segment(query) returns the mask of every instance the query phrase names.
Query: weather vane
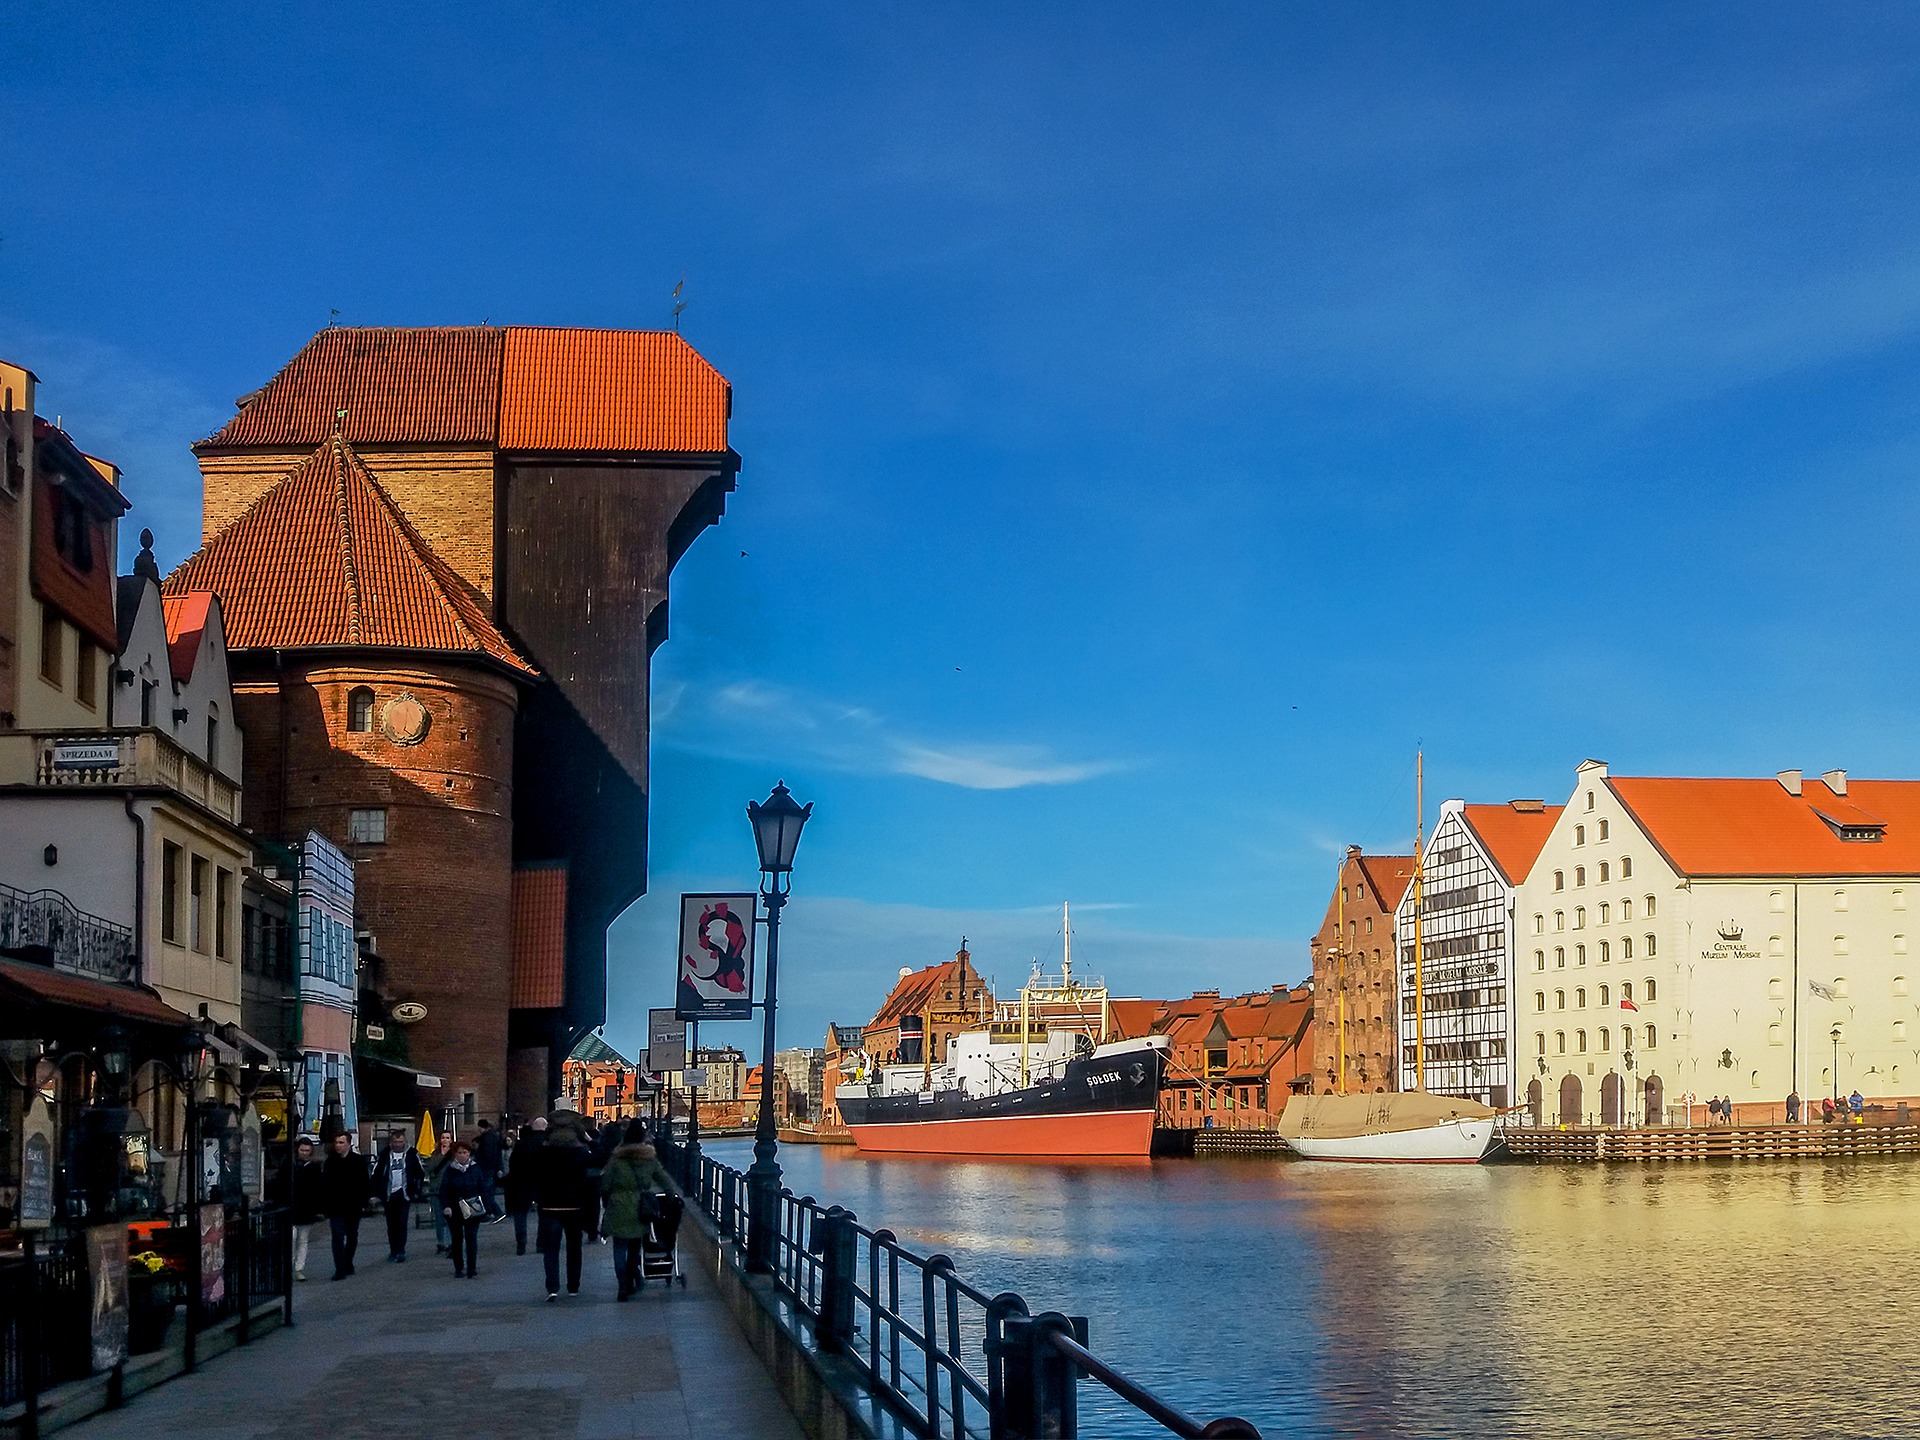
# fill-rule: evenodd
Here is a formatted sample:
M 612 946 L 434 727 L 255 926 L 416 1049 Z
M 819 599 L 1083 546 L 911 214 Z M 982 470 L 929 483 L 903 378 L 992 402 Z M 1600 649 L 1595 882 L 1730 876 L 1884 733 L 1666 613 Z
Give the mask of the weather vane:
M 687 302 L 682 298 L 685 284 L 685 273 L 673 289 L 672 294 L 673 303 L 672 312 L 673 329 L 677 334 L 680 328 L 680 316 L 687 307 Z

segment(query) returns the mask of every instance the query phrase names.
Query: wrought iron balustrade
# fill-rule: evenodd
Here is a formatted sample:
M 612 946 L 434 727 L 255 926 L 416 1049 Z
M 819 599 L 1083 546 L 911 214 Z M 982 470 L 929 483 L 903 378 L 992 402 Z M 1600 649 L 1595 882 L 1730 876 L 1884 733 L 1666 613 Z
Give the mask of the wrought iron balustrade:
M 1132 1410 L 1185 1440 L 1260 1440 L 1256 1427 L 1236 1417 L 1200 1422 L 1127 1378 L 1087 1348 L 1087 1321 L 1050 1312 L 1034 1316 L 1018 1294 L 989 1295 L 961 1279 L 948 1255 L 922 1256 L 902 1246 L 891 1230 L 862 1227 L 852 1212 L 782 1190 L 772 1281 L 803 1323 L 803 1340 L 851 1364 L 870 1393 L 911 1433 L 932 1439 L 1073 1440 L 1079 1435 L 1077 1380 L 1094 1379 Z M 661 1156 L 691 1204 L 713 1220 L 730 1263 L 743 1270 L 749 1200 L 746 1174 L 701 1155 L 696 1168 L 687 1149 L 664 1135 L 658 1140 Z
M 133 931 L 125 927 L 78 909 L 63 893 L 54 890 L 24 891 L 0 883 L 0 950 L 46 950 L 56 968 L 110 981 L 132 983 L 138 980 Z

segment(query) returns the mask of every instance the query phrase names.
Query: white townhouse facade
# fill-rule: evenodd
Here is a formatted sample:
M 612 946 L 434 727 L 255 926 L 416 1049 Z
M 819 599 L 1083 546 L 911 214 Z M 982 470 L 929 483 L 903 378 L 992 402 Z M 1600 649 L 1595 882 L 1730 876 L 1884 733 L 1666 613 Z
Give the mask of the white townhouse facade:
M 1920 1096 L 1920 1016 L 1911 997 L 1909 944 L 1920 898 L 1920 781 L 1851 781 L 1837 769 L 1814 781 L 1793 770 L 1763 779 L 1613 777 L 1603 762 L 1580 765 L 1574 791 L 1518 895 L 1520 1048 L 1527 1099 L 1545 1123 L 1701 1123 L 1710 1097 L 1729 1098 L 1737 1120 L 1783 1121 L 1790 1093 L 1810 1106 L 1857 1088 L 1871 1101 L 1888 1102 Z
M 1517 1019 L 1512 1002 L 1516 955 L 1515 887 L 1545 840 L 1559 810 L 1535 799 L 1471 805 L 1457 799 L 1444 802 L 1422 855 L 1418 886 L 1409 886 L 1395 911 L 1394 926 L 1398 958 L 1399 1088 L 1471 1098 L 1499 1108 L 1514 1104 Z M 1417 984 L 1415 958 L 1415 888 L 1419 895 L 1419 958 Z

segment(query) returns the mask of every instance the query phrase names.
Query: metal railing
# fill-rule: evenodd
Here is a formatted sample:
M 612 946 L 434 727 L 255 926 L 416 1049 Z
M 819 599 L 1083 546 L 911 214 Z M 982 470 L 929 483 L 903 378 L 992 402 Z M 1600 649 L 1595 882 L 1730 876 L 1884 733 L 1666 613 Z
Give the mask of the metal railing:
M 10 1406 L 39 1395 L 53 1386 L 91 1374 L 91 1293 L 83 1250 L 77 1241 L 63 1241 L 42 1252 L 29 1248 L 23 1257 L 0 1262 L 0 1406 Z
M 95 788 L 164 787 L 203 805 L 222 818 L 237 823 L 240 818 L 240 786 L 158 729 L 105 728 L 85 731 L 17 731 L 0 737 L 0 784 L 56 788 Z
M 1139 1414 L 1184 1440 L 1259 1440 L 1259 1430 L 1243 1419 L 1196 1420 L 1127 1378 L 1088 1349 L 1087 1320 L 1050 1312 L 1033 1316 L 1023 1298 L 1011 1292 L 991 1296 L 961 1279 L 950 1256 L 922 1256 L 902 1246 L 891 1230 L 866 1228 L 852 1212 L 782 1189 L 771 1280 L 792 1308 L 802 1340 L 852 1366 L 868 1391 L 916 1437 L 1005 1440 L 1075 1440 L 1078 1434 L 1077 1380 L 1090 1377 Z M 696 1168 L 686 1148 L 662 1135 L 660 1155 L 688 1198 L 715 1223 L 727 1262 L 744 1270 L 748 1200 L 747 1175 L 701 1155 Z
M 0 950 L 45 949 L 56 968 L 105 980 L 130 983 L 138 980 L 133 930 L 78 909 L 63 893 L 49 889 L 27 892 L 0 883 Z

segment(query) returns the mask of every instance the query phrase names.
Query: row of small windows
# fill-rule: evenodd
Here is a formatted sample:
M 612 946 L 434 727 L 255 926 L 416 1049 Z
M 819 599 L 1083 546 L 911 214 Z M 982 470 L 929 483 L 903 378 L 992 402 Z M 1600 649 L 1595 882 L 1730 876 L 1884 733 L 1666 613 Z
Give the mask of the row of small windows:
M 1585 1028 L 1572 1031 L 1574 1053 L 1587 1053 L 1589 1049 L 1589 1033 Z M 1611 1030 L 1599 1027 L 1592 1033 L 1599 1052 L 1609 1052 L 1611 1048 Z M 1635 1027 L 1622 1025 L 1619 1032 L 1622 1050 L 1631 1050 L 1636 1037 Z M 1657 1027 L 1648 1023 L 1642 1033 L 1644 1048 L 1650 1050 L 1657 1047 Z M 1568 1032 L 1556 1031 L 1553 1036 L 1555 1054 L 1568 1054 Z M 1536 1054 L 1542 1056 L 1548 1055 L 1547 1035 L 1543 1032 L 1536 1032 Z
M 1609 883 L 1613 877 L 1611 862 L 1599 862 L 1597 866 L 1596 883 Z M 1633 872 L 1631 857 L 1621 856 L 1619 863 L 1619 879 L 1631 879 Z M 1582 865 L 1574 867 L 1574 884 L 1576 888 L 1583 887 L 1588 883 L 1586 866 Z M 1566 888 L 1566 871 L 1556 869 L 1553 873 L 1554 888 L 1557 892 Z
M 1597 924 L 1612 924 L 1613 908 L 1611 902 L 1600 902 L 1597 907 Z M 1633 900 L 1628 898 L 1619 901 L 1619 919 L 1625 923 L 1634 919 Z M 1587 925 L 1587 909 L 1583 906 L 1575 906 L 1573 913 L 1573 929 L 1584 929 Z M 1657 910 L 1657 901 L 1655 895 L 1644 896 L 1642 918 L 1653 918 Z M 1553 914 L 1554 929 L 1561 932 L 1567 928 L 1567 913 L 1563 910 L 1556 910 Z M 1534 934 L 1544 933 L 1545 913 L 1536 913 L 1534 917 Z
M 1649 1003 L 1657 999 L 1657 986 L 1654 978 L 1646 978 L 1643 984 L 1640 998 Z M 1626 981 L 1619 985 L 1619 997 L 1623 1004 L 1635 1003 L 1634 982 Z M 1602 1008 L 1609 1008 L 1612 1003 L 1610 987 L 1604 983 L 1597 987 L 1597 1004 Z M 1584 987 L 1576 987 L 1573 992 L 1575 1008 L 1586 1008 L 1588 999 L 1588 990 Z M 1568 1008 L 1568 992 L 1562 988 L 1553 991 L 1556 1010 Z M 1547 1008 L 1545 991 L 1534 993 L 1536 1012 L 1544 1012 Z
M 1789 907 L 1789 896 L 1786 890 L 1773 890 L 1769 897 L 1769 908 L 1774 913 L 1785 913 Z M 1832 908 L 1837 912 L 1846 912 L 1850 906 L 1848 890 L 1843 887 L 1836 887 L 1831 894 Z M 1890 892 L 1891 908 L 1896 911 L 1905 911 L 1908 907 L 1907 893 L 1904 888 L 1895 888 Z
M 1583 847 L 1587 842 L 1587 827 L 1582 824 L 1575 826 L 1574 837 L 1574 845 Z M 1609 821 L 1601 818 L 1597 823 L 1597 840 L 1604 841 L 1609 840 Z
M 1620 960 L 1629 961 L 1635 958 L 1635 946 L 1633 937 L 1622 937 L 1618 942 Z M 1613 942 L 1604 940 L 1597 943 L 1598 963 L 1609 964 L 1613 958 Z M 1653 959 L 1657 954 L 1657 935 L 1650 933 L 1642 937 L 1644 944 L 1643 957 Z M 1584 943 L 1573 946 L 1575 966 L 1579 967 L 1588 964 L 1588 948 Z M 1555 946 L 1554 950 L 1555 968 L 1566 969 L 1568 952 L 1565 946 Z M 1534 953 L 1537 972 L 1547 969 L 1545 951 L 1537 949 Z

